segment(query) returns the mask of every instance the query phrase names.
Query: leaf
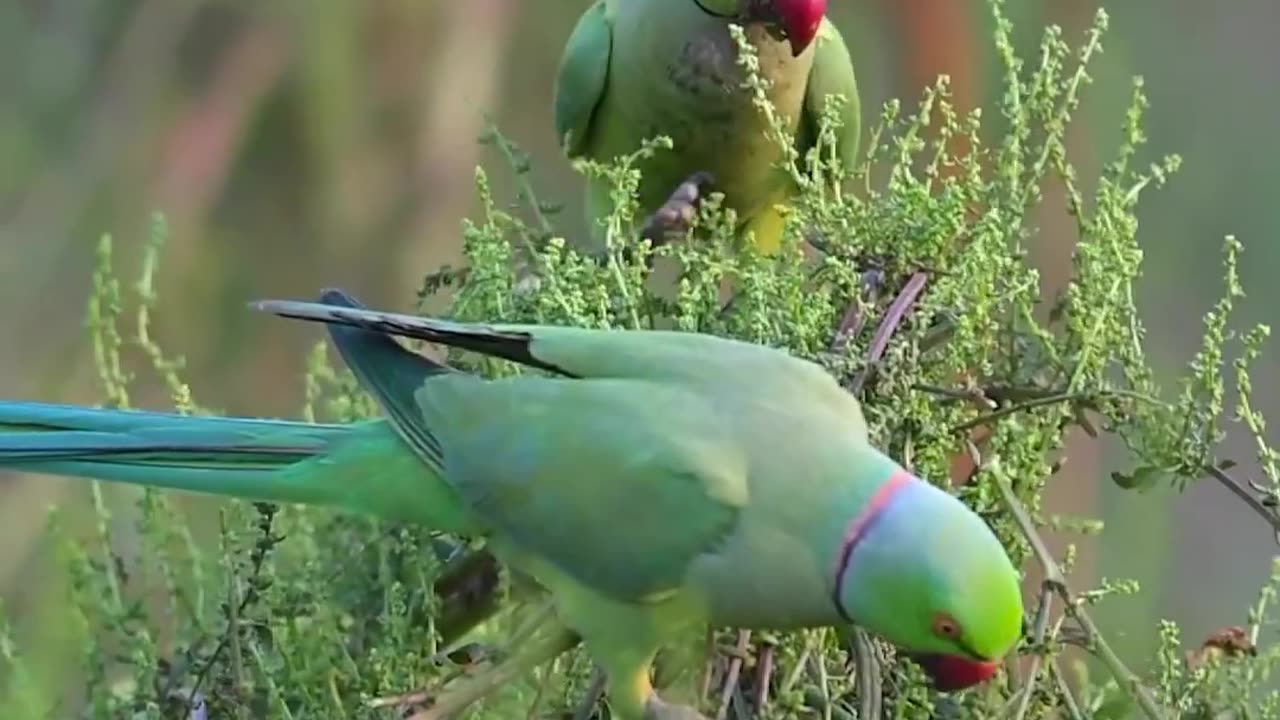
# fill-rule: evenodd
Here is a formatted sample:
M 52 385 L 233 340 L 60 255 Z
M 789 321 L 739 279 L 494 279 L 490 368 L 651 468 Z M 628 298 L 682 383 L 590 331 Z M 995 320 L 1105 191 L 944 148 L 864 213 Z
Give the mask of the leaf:
M 1116 471 L 1111 473 L 1111 479 L 1118 486 L 1126 490 L 1135 490 L 1139 492 L 1145 492 L 1151 490 L 1163 476 L 1164 472 L 1161 468 L 1150 466 L 1142 466 L 1128 474 Z

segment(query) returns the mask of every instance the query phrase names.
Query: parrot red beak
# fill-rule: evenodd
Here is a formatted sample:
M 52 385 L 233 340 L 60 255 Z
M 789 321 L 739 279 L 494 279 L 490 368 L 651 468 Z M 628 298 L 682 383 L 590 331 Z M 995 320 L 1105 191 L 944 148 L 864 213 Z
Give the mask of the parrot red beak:
M 774 9 L 779 23 L 786 34 L 794 56 L 799 56 L 814 40 L 824 17 L 827 6 L 827 0 L 773 0 Z
M 908 656 L 921 667 L 930 677 L 935 688 L 942 692 L 951 692 L 965 689 L 985 682 L 997 672 L 1001 664 L 998 660 L 985 662 L 952 655 L 926 654 L 913 654 Z

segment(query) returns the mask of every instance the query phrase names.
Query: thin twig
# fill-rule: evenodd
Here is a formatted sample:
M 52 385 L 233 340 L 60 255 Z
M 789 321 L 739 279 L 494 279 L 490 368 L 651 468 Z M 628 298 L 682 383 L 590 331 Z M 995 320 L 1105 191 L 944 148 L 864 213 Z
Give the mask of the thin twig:
M 874 720 L 880 717 L 882 709 L 882 702 L 879 662 L 870 638 L 861 628 L 853 628 L 853 637 L 854 652 L 857 671 L 856 679 L 859 699 L 859 719 L 864 720 Z
M 923 290 L 928 276 L 922 271 L 917 271 L 912 275 L 886 312 L 873 337 L 863 370 L 856 374 L 846 387 L 851 392 L 857 394 L 861 389 L 884 353 L 892 336 Z
M 1084 720 L 1084 715 L 1079 706 L 1070 688 L 1067 683 L 1059 663 L 1056 659 L 1049 661 L 1049 670 L 1057 686 L 1064 705 L 1066 707 L 1070 720 Z
M 1044 646 L 1054 594 L 1053 589 L 1047 585 L 1041 589 L 1039 605 L 1035 618 L 1031 640 L 1034 646 L 1034 653 L 1025 686 L 1020 694 L 1019 703 L 1017 709 L 1013 715 L 1013 720 L 1023 720 L 1027 714 L 1038 683 L 1040 670 L 1044 662 Z
M 588 720 L 604 692 L 606 684 L 606 676 L 599 665 L 594 665 L 591 680 L 586 693 L 574 712 L 573 720 Z
M 720 704 L 716 716 L 716 720 L 725 720 L 733 693 L 737 685 L 743 662 L 743 658 L 747 653 L 751 637 L 751 631 L 742 629 L 739 633 L 735 649 L 738 651 L 730 660 L 721 696 Z
M 832 720 L 832 701 L 829 684 L 829 678 L 826 670 L 824 653 L 820 652 L 809 656 L 809 661 L 816 670 L 816 680 L 821 693 L 821 699 L 823 706 L 823 720 Z M 826 629 L 819 630 L 819 638 L 825 634 Z
M 409 692 L 377 697 L 368 702 L 368 707 L 374 709 L 410 707 L 427 703 L 432 698 L 432 691 L 421 689 Z
M 196 698 L 203 698 L 199 691 L 209 672 L 230 643 L 233 643 L 234 652 L 233 665 L 237 681 L 236 692 L 242 690 L 242 670 L 240 664 L 238 620 L 260 596 L 251 584 L 259 578 L 270 551 L 279 540 L 273 535 L 274 507 L 266 503 L 254 503 L 260 515 L 258 526 L 261 537 L 250 555 L 249 589 L 241 595 L 237 604 L 238 577 L 233 564 L 228 558 L 230 579 L 228 611 L 228 628 L 221 636 L 211 655 L 198 671 L 189 695 L 187 711 L 191 713 Z M 224 518 L 220 521 L 224 535 L 226 531 Z
M 1046 587 L 1054 590 L 1063 601 L 1066 612 L 1088 636 L 1088 649 L 1107 667 L 1123 691 L 1133 699 L 1150 720 L 1163 720 L 1165 713 L 1140 680 L 1122 661 L 1101 635 L 1089 615 L 1071 592 L 1060 567 L 1049 551 L 1026 510 L 1009 485 L 997 461 L 987 461 L 982 459 L 976 447 L 969 443 L 970 453 L 980 460 L 978 466 L 989 472 L 1016 523 L 1031 546 L 1042 567 Z
M 987 410 L 995 409 L 998 404 L 981 388 L 951 388 L 921 383 L 913 383 L 910 389 L 950 399 L 968 401 L 976 404 Z
M 233 684 L 233 692 L 238 701 L 246 686 L 244 673 L 241 643 L 240 616 L 240 603 L 236 600 L 240 593 L 240 579 L 234 568 L 234 559 L 228 558 L 231 576 L 227 591 L 228 625 L 226 635 L 230 640 L 230 644 Z M 237 707 L 242 703 L 237 702 Z
M 948 388 L 917 383 L 911 387 L 915 390 L 953 399 L 970 401 L 981 404 L 1019 401 L 952 427 L 952 432 L 961 432 L 990 423 L 1003 417 L 1039 407 L 1065 402 L 1096 404 L 1104 398 L 1119 397 L 1154 405 L 1164 405 L 1160 399 L 1139 392 L 1117 389 L 1075 393 L 1028 386 L 994 386 L 979 388 Z M 1275 534 L 1276 543 L 1280 545 L 1280 515 L 1257 495 L 1267 495 L 1270 491 L 1250 482 L 1249 487 L 1226 472 L 1235 465 L 1234 461 L 1226 460 L 1216 464 L 1206 464 L 1202 469 L 1270 524 Z
M 752 720 L 753 716 L 752 711 L 747 702 L 740 685 L 735 685 L 730 705 L 736 711 L 735 716 L 736 720 Z
M 817 635 L 817 631 L 806 633 L 806 639 L 800 655 L 797 660 L 795 665 L 784 681 L 780 690 L 781 694 L 785 695 L 790 693 L 803 671 L 809 656 L 813 651 L 814 640 Z
M 1242 484 L 1218 466 L 1212 465 L 1206 465 L 1204 469 L 1209 475 L 1217 480 L 1259 515 L 1268 521 L 1277 534 L 1277 542 L 1280 542 L 1280 517 Z
M 769 696 L 769 687 L 774 669 L 775 647 L 773 641 L 765 641 L 761 648 L 757 673 L 755 693 L 753 703 L 757 713 L 763 713 L 768 702 Z
M 508 165 L 514 170 L 517 197 L 524 200 L 531 211 L 540 233 L 540 240 L 544 240 L 554 235 L 555 231 L 534 188 L 529 176 L 527 158 L 523 157 L 523 152 L 501 133 L 492 118 L 486 117 L 483 138 L 498 148 Z
M 847 345 L 850 340 L 860 334 L 866 323 L 867 317 L 862 311 L 862 304 L 859 297 L 855 297 L 849 304 L 838 327 L 831 345 L 831 351 L 840 353 Z M 867 303 L 874 304 L 879 298 L 879 292 L 883 285 L 884 277 L 883 271 L 875 269 L 863 273 L 861 277 L 861 287 L 868 296 Z
M 961 432 L 981 425 L 985 425 L 1003 417 L 1036 408 L 1065 402 L 1080 403 L 1094 403 L 1107 397 L 1121 397 L 1160 405 L 1160 401 L 1147 395 L 1131 391 L 1118 389 L 1081 392 L 1064 392 L 1036 397 L 1014 405 L 1008 405 L 992 412 L 959 424 L 951 428 L 951 432 Z
M 705 703 L 708 699 L 713 674 L 715 643 L 715 633 L 713 629 L 709 627 L 705 630 L 704 643 L 705 656 L 709 660 L 703 664 L 702 674 L 699 685 L 699 691 L 698 698 L 700 703 Z
M 526 720 L 536 720 L 538 711 L 545 695 L 546 688 L 550 679 L 554 674 L 553 670 L 555 663 L 554 658 L 551 663 L 548 663 L 548 667 L 543 668 L 537 686 L 534 697 L 526 714 Z

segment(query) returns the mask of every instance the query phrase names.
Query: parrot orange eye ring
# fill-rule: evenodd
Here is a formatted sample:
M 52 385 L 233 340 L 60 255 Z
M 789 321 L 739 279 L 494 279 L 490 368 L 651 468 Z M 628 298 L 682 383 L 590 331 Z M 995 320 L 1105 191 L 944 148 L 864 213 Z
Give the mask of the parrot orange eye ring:
M 944 613 L 939 613 L 934 618 L 932 625 L 934 633 L 944 638 L 954 640 L 958 639 L 961 634 L 961 630 L 958 622 L 948 614 Z

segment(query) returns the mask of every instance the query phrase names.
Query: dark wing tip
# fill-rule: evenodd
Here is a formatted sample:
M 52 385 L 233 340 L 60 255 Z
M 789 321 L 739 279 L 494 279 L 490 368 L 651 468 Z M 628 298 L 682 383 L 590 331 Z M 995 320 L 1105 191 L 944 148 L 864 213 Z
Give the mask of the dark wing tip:
M 322 304 L 340 306 L 351 308 L 365 308 L 366 306 L 349 293 L 339 288 L 324 288 L 321 293 L 319 300 Z
M 322 291 L 319 302 L 288 300 L 261 300 L 250 303 L 251 309 L 287 318 L 325 323 L 336 339 L 341 327 L 358 329 L 380 335 L 410 338 L 448 345 L 570 377 L 578 375 L 536 357 L 531 350 L 532 336 L 526 332 L 497 330 L 483 325 L 470 325 L 403 314 L 375 311 L 367 308 L 342 289 L 329 288 Z

